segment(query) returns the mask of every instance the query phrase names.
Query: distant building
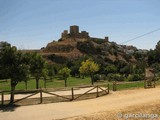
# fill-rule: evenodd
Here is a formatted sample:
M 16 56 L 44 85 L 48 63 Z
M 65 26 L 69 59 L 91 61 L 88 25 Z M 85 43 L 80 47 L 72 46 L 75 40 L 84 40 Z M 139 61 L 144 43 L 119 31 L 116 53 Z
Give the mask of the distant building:
M 62 34 L 61 35 L 61 39 L 63 40 L 69 38 L 81 38 L 79 39 L 84 38 L 84 39 L 91 38 L 93 40 L 102 40 L 106 42 L 109 42 L 109 37 L 107 36 L 104 38 L 103 39 L 101 38 L 90 37 L 88 32 L 84 31 L 79 32 L 79 26 L 75 25 L 71 26 L 70 26 L 69 33 L 68 30 L 64 30 Z
M 61 38 L 64 39 L 69 37 L 80 38 L 89 38 L 89 33 L 85 31 L 81 31 L 81 34 L 79 31 L 79 26 L 73 25 L 74 26 L 70 26 L 70 30 L 69 31 L 71 32 L 68 33 L 68 30 L 63 30 L 65 31 L 61 34 Z
M 70 35 L 74 37 L 78 37 L 79 35 L 79 26 L 73 25 L 74 26 L 70 26 Z
M 104 40 L 107 42 L 109 42 L 109 37 L 107 35 Z

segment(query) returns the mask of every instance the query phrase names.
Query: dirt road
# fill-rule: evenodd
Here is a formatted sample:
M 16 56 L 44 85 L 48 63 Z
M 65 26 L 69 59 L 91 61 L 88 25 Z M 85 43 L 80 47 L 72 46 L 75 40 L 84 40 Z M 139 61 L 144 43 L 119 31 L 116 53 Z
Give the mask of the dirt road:
M 160 85 L 159 87 L 150 89 L 142 89 L 126 90 L 122 91 L 112 92 L 108 95 L 101 97 L 93 99 L 86 100 L 80 101 L 66 102 L 60 103 L 44 104 L 29 106 L 23 106 L 13 109 L 15 110 L 9 111 L 0 111 L 0 120 L 50 120 L 59 119 L 77 116 L 93 114 L 99 113 L 105 111 L 111 112 L 116 110 L 128 108 L 132 108 L 132 106 L 139 106 L 143 104 L 148 104 L 153 103 L 157 101 L 160 101 Z

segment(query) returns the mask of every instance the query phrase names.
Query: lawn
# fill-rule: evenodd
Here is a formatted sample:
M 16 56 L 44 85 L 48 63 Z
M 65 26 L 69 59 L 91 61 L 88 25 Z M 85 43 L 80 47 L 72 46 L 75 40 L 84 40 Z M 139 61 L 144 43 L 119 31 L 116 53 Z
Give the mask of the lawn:
M 68 87 L 75 86 L 90 85 L 91 85 L 90 79 L 91 78 L 87 77 L 84 79 L 72 77 L 69 77 L 67 81 L 67 83 Z M 47 88 L 57 88 L 64 87 L 64 80 L 63 80 L 58 77 L 56 77 L 51 80 L 47 80 L 46 85 Z M 10 80 L 0 80 L 0 90 L 10 90 Z M 35 89 L 36 87 L 36 83 L 35 79 L 31 78 L 30 79 L 28 82 L 28 85 L 27 89 Z M 25 90 L 25 82 L 19 82 L 17 86 L 16 85 L 16 90 Z M 39 87 L 44 88 L 44 81 L 45 80 L 41 79 L 39 81 Z
M 67 81 L 67 86 L 69 87 L 78 86 L 91 85 L 91 82 L 90 77 L 87 77 L 83 79 L 79 78 L 71 77 L 69 77 Z M 122 82 L 118 83 L 117 88 L 117 90 L 131 89 L 134 88 L 143 88 L 144 86 L 144 81 L 140 81 L 136 82 Z M 55 78 L 51 80 L 47 80 L 46 86 L 48 87 L 46 88 L 63 88 L 64 86 L 64 80 L 60 79 L 59 77 L 55 77 Z M 10 90 L 10 80 L 0 80 L 0 90 Z M 31 78 L 28 82 L 28 88 L 26 89 L 34 89 L 36 88 L 36 84 L 35 79 Z M 108 83 L 110 86 L 110 90 L 112 90 L 113 86 L 112 82 L 105 81 L 103 82 L 96 82 L 95 85 L 102 84 L 104 85 L 102 86 L 107 86 Z M 16 90 L 25 90 L 25 83 L 23 82 L 19 82 L 17 86 L 16 85 Z M 45 80 L 41 79 L 39 81 L 39 86 L 42 88 L 44 88 L 44 81 Z M 160 85 L 160 81 L 156 81 L 156 85 Z
M 117 83 L 117 90 L 131 89 L 134 88 L 143 88 L 144 86 L 144 81 L 137 81 L 139 82 L 135 82 L 125 83 L 126 82 L 122 83 L 124 82 L 120 83 Z M 113 85 L 114 84 L 110 84 L 111 90 L 113 86 Z

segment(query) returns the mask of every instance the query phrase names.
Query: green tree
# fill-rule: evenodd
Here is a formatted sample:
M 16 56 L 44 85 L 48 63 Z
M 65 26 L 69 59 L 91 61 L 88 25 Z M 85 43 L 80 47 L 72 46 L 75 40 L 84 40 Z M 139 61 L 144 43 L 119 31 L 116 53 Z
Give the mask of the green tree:
M 42 72 L 44 81 L 44 86 L 46 89 L 46 85 L 48 74 L 49 72 L 47 68 L 44 68 Z
M 110 64 L 106 66 L 105 71 L 106 74 L 112 73 L 116 73 L 117 72 L 117 68 L 114 64 Z
M 51 65 L 49 65 L 48 68 L 48 75 L 50 78 L 51 81 L 55 75 L 55 70 L 53 66 Z
M 71 75 L 75 77 L 76 77 L 77 74 L 80 78 L 79 70 L 79 66 L 77 65 L 75 65 L 70 68 L 71 70 Z
M 11 82 L 10 82 L 11 87 L 10 104 L 13 104 L 14 100 L 14 94 L 15 88 L 18 83 L 22 81 L 27 81 L 29 77 L 29 67 L 24 61 L 24 54 L 23 54 L 19 51 L 18 51 L 16 47 L 9 45 L 11 44 L 5 43 L 4 43 L 0 52 L 0 65 L 2 69 L 0 70 L 2 71 L 4 76 L 8 78 L 10 78 Z
M 94 84 L 94 80 L 93 77 L 94 73 L 98 71 L 99 69 L 99 65 L 95 63 L 92 59 L 89 59 L 84 62 L 82 62 L 82 64 L 79 70 L 81 74 L 86 74 L 90 75 L 91 79 L 92 86 Z
M 28 65 L 30 65 L 30 62 L 31 58 L 32 58 L 30 53 L 25 53 L 23 56 L 24 60 L 23 58 L 22 62 Z M 30 79 L 24 81 L 25 83 L 25 88 L 28 89 L 28 80 Z M 29 73 L 30 74 L 30 71 L 29 69 Z M 30 66 L 27 67 L 30 68 Z M 29 77 L 31 76 L 29 75 Z
M 127 65 L 120 69 L 120 73 L 125 75 L 127 77 L 131 72 L 132 74 L 133 68 L 133 66 L 129 64 L 130 65 Z
M 42 57 L 42 56 L 36 53 L 35 53 L 33 54 L 32 55 L 32 59 L 30 61 L 30 69 L 32 76 L 34 76 L 36 80 L 36 89 L 39 89 L 39 81 L 40 77 L 43 77 L 43 72 L 45 68 L 45 61 Z
M 62 75 L 64 80 L 65 80 L 65 87 L 67 87 L 67 79 L 70 75 L 71 70 L 67 67 L 64 68 L 59 71 L 59 75 L 60 73 Z

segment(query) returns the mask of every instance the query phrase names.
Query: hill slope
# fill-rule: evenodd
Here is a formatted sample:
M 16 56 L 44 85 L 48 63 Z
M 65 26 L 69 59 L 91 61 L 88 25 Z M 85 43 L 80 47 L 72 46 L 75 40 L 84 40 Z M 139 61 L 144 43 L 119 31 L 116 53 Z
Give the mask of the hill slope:
M 123 61 L 128 63 L 129 62 L 137 62 L 137 60 L 134 55 L 136 52 L 136 54 L 141 52 L 142 54 L 143 52 L 144 51 L 139 51 L 136 47 L 130 46 L 119 45 L 114 42 L 110 42 L 105 40 L 106 39 L 94 38 L 74 38 L 70 37 L 65 39 L 57 41 L 54 41 L 48 44 L 42 51 L 42 55 L 45 56 L 49 56 L 62 57 L 65 59 L 76 59 L 83 56 L 90 56 L 102 59 L 105 61 L 106 60 L 116 61 L 117 60 Z M 57 61 L 52 59 L 54 63 L 55 62 Z

